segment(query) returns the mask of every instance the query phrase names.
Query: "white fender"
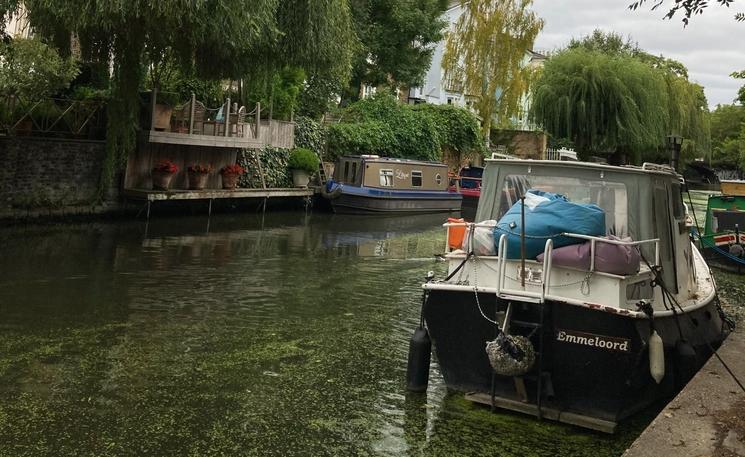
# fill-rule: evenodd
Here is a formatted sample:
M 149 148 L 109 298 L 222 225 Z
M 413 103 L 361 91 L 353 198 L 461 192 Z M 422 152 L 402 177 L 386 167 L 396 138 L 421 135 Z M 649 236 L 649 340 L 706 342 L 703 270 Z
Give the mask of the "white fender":
M 665 373 L 665 366 L 663 342 L 656 330 L 654 330 L 648 341 L 649 351 L 649 360 L 650 374 L 657 384 L 661 382 Z

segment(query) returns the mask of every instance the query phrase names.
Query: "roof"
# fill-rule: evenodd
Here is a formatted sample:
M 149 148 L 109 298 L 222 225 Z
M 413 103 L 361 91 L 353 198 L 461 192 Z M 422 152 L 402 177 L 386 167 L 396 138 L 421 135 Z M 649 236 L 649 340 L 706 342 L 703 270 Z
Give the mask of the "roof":
M 595 169 L 603 171 L 610 171 L 622 173 L 637 174 L 656 174 L 679 178 L 681 177 L 670 167 L 665 165 L 646 163 L 641 167 L 631 165 L 617 166 L 587 162 L 573 161 L 541 160 L 521 159 L 486 159 L 487 163 L 494 162 L 494 163 L 523 164 L 553 167 Z
M 350 155 L 341 157 L 341 158 L 346 159 L 361 159 L 367 162 L 388 163 L 413 164 L 417 164 L 433 166 L 439 166 L 446 167 L 448 166 L 440 162 L 398 158 L 380 157 L 372 155 L 362 155 L 354 156 Z

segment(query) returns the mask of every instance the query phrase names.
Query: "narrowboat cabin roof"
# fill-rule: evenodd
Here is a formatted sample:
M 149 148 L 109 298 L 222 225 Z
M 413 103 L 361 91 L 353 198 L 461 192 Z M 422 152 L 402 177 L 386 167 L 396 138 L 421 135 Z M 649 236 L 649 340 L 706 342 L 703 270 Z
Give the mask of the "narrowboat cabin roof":
M 420 165 L 440 167 L 446 167 L 448 166 L 440 162 L 409 159 L 382 157 L 375 155 L 347 155 L 339 158 L 339 160 L 362 160 L 368 163 L 383 163 L 416 165 Z

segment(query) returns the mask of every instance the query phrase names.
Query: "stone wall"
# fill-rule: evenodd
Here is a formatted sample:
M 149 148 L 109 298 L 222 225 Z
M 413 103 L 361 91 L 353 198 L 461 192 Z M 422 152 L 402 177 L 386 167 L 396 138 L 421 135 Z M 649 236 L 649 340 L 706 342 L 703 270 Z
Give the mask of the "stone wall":
M 492 149 L 496 148 L 501 145 L 506 147 L 507 154 L 513 155 L 525 159 L 544 159 L 547 145 L 547 136 L 541 132 L 510 130 L 492 130 L 490 139 Z
M 21 210 L 55 209 L 92 204 L 97 195 L 105 152 L 105 143 L 101 141 L 22 137 L 0 138 L 0 212 L 11 212 Z M 115 199 L 117 194 L 114 188 L 106 195 L 110 199 Z

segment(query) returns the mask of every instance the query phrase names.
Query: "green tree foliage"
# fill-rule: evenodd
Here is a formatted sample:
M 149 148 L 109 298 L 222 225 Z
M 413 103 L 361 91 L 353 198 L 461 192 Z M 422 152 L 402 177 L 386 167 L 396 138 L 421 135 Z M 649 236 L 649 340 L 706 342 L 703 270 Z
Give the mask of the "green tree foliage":
M 682 21 L 686 26 L 694 15 L 702 14 L 705 8 L 712 2 L 709 0 L 671 0 L 668 11 L 665 15 L 665 19 L 672 19 L 678 12 L 682 10 L 684 15 Z M 629 5 L 629 9 L 635 10 L 647 3 L 647 0 L 637 0 Z M 736 0 L 715 0 L 719 5 L 729 7 Z M 655 10 L 664 4 L 666 0 L 655 0 L 651 8 Z M 745 21 L 745 13 L 738 13 L 734 16 L 737 21 Z
M 32 101 L 52 95 L 62 89 L 66 88 L 78 73 L 77 63 L 71 58 L 62 58 L 55 49 L 45 44 L 41 40 L 34 38 L 28 39 L 18 38 L 7 42 L 0 41 L 0 95 L 14 95 Z
M 108 49 L 104 52 L 113 56 L 112 96 L 108 107 L 107 164 L 103 179 L 108 184 L 128 153 L 134 149 L 140 104 L 138 96 L 146 67 L 164 53 L 171 52 L 184 68 L 194 68 L 199 76 L 209 78 L 237 78 L 249 75 L 267 75 L 286 66 L 296 66 L 307 70 L 318 69 L 339 74 L 349 73 L 354 39 L 348 2 L 344 0 L 255 0 L 248 2 L 241 0 L 218 0 L 207 2 L 195 2 L 187 0 L 146 0 L 93 2 L 78 0 L 23 0 L 35 30 L 61 30 L 78 33 L 82 43 L 101 44 L 95 37 L 105 36 Z M 19 0 L 1 0 L 0 13 L 5 20 L 8 11 L 18 7 Z
M 742 105 L 745 106 L 745 85 L 743 85 L 738 91 L 738 96 L 736 100 Z M 745 79 L 745 70 L 741 70 L 743 71 L 735 72 L 731 73 L 730 76 L 737 79 Z
M 546 63 L 541 77 L 535 84 L 532 109 L 534 119 L 545 127 L 553 136 L 572 140 L 580 153 L 608 155 L 612 153 L 631 156 L 635 161 L 639 161 L 642 151 L 663 146 L 666 133 L 668 96 L 663 76 L 647 65 L 629 56 L 604 54 L 600 52 L 581 49 L 573 49 L 561 52 Z
M 368 84 L 373 86 L 386 85 L 393 87 L 419 85 L 429 66 L 435 44 L 442 39 L 442 34 L 447 24 L 441 17 L 448 4 L 447 0 L 350 0 L 353 16 L 355 30 L 360 42 L 354 61 L 353 75 L 347 95 L 353 99 L 357 98 L 362 84 Z
M 320 155 L 325 150 L 326 140 L 326 133 L 323 125 L 319 122 L 312 118 L 304 116 L 299 116 L 295 118 L 295 126 L 294 135 L 295 145 L 300 148 L 309 149 Z
M 374 154 L 389 157 L 441 161 L 444 157 L 460 159 L 465 156 L 481 153 L 483 149 L 478 122 L 473 114 L 464 109 L 450 106 L 422 105 L 415 106 L 399 104 L 394 97 L 383 95 L 378 96 L 351 104 L 342 115 L 345 122 L 330 125 L 328 129 L 328 161 L 343 155 Z
M 660 56 L 654 56 L 639 49 L 635 43 L 616 34 L 597 31 L 581 39 L 573 39 L 567 48 L 549 61 L 535 87 L 533 114 L 535 120 L 542 123 L 553 137 L 570 139 L 582 154 L 614 155 L 614 160 L 657 161 L 666 160 L 665 137 L 670 134 L 682 135 L 686 140 L 683 160 L 708 155 L 711 148 L 708 106 L 703 87 L 688 80 L 686 67 L 679 62 Z M 584 130 L 582 123 L 592 127 Z M 554 103 L 561 103 L 560 107 L 550 105 Z
M 533 0 L 461 0 L 462 14 L 455 25 L 454 31 L 448 36 L 443 62 L 445 78 L 462 87 L 465 94 L 479 96 L 475 106 L 483 121 L 482 130 L 486 139 L 490 130 L 493 117 L 504 123 L 519 112 L 521 99 L 528 90 L 531 78 L 532 69 L 525 65 L 526 52 L 532 48 L 535 39 L 544 24 L 530 9 Z
M 741 166 L 745 159 L 745 143 L 742 142 L 745 137 L 742 132 L 745 127 L 745 107 L 738 105 L 718 105 L 711 115 L 712 164 L 718 166 Z
M 298 107 L 299 97 L 305 83 L 305 73 L 301 68 L 288 66 L 273 72 L 268 80 L 258 79 L 248 82 L 248 92 L 244 98 L 244 104 L 252 106 L 257 102 L 261 102 L 262 110 L 267 109 L 271 112 L 273 118 L 278 119 L 289 120 Z
M 427 115 L 431 117 L 437 127 L 438 139 L 444 155 L 453 156 L 460 162 L 461 157 L 484 153 L 484 142 L 480 132 L 480 126 L 477 118 L 466 109 L 450 105 L 419 104 L 414 106 L 414 110 Z

